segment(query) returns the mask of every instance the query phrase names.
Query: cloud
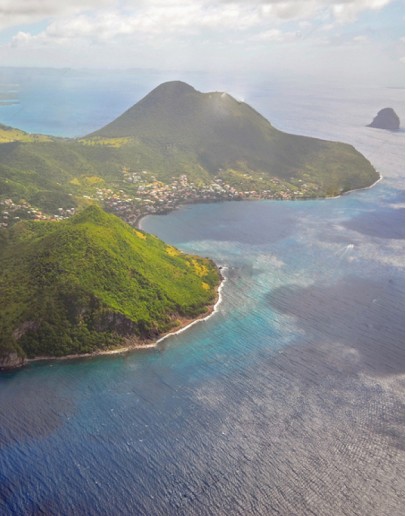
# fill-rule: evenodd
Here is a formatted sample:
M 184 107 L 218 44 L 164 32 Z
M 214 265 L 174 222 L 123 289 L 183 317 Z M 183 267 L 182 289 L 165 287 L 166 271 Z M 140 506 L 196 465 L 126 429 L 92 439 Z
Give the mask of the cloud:
M 354 21 L 361 12 L 371 10 L 375 11 L 381 9 L 389 4 L 392 0 L 353 0 L 347 1 L 343 0 L 343 1 L 334 2 L 332 6 L 332 11 L 335 19 L 342 23 L 350 22 Z
M 253 41 L 268 42 L 272 42 L 283 43 L 293 41 L 301 37 L 301 32 L 285 32 L 281 30 L 277 29 L 271 29 L 260 33 L 252 38 Z
M 230 5 L 242 7 L 243 6 L 248 6 L 252 9 L 258 9 L 265 16 L 270 15 L 282 19 L 311 18 L 315 13 L 319 12 L 326 13 L 341 22 L 354 21 L 359 14 L 365 11 L 382 9 L 394 0 L 226 0 L 213 2 L 213 0 L 201 0 L 201 4 L 206 6 L 221 5 L 225 6 Z M 161 0 L 150 2 L 153 4 L 163 4 Z
M 65 2 L 50 0 L 0 0 L 0 29 L 10 27 L 3 34 L 3 44 L 0 48 L 0 54 L 3 64 L 46 66 L 54 66 L 63 61 L 73 66 L 144 66 L 171 67 L 206 67 L 218 69 L 262 69 L 272 67 L 270 59 L 284 68 L 286 63 L 296 61 L 295 67 L 314 66 L 316 56 L 335 47 L 352 45 L 367 52 L 367 46 L 375 43 L 377 36 L 372 33 L 369 41 L 360 44 L 366 27 L 353 22 L 364 13 L 378 11 L 392 2 L 398 5 L 395 9 L 400 10 L 400 0 L 136 0 L 72 0 Z M 313 61 L 303 60 L 303 48 L 313 56 Z M 279 45 L 283 52 L 274 51 Z M 317 54 L 316 48 L 322 50 Z
M 13 26 L 34 23 L 43 20 L 48 20 L 52 23 L 58 22 L 73 27 L 73 19 L 79 16 L 78 31 L 82 32 L 81 25 L 92 24 L 96 32 L 99 28 L 112 36 L 137 30 L 153 33 L 170 31 L 191 32 L 202 29 L 223 30 L 229 29 L 244 30 L 271 23 L 281 23 L 291 20 L 308 21 L 317 16 L 341 23 L 354 21 L 361 12 L 371 10 L 378 10 L 389 4 L 393 0 L 243 0 L 224 1 L 202 0 L 139 0 L 136 4 L 132 1 L 100 0 L 71 0 L 67 2 L 58 2 L 51 0 L 0 0 L 0 29 Z M 92 32 L 87 27 L 86 32 Z
M 260 21 L 259 13 L 248 8 L 233 5 L 205 7 L 196 3 L 178 3 L 158 4 L 129 12 L 107 10 L 95 13 L 90 13 L 58 18 L 50 22 L 46 29 L 39 34 L 30 38 L 28 33 L 17 33 L 12 40 L 13 45 L 25 44 L 31 41 L 40 41 L 88 39 L 94 42 L 108 41 L 118 37 L 151 36 L 162 34 L 190 35 L 205 31 L 222 31 L 226 29 L 234 31 L 243 31 L 256 27 Z
M 58 5 L 52 0 L 34 0 L 27 6 L 26 0 L 0 0 L 0 25 L 5 23 L 5 13 L 8 22 L 46 17 L 49 21 L 45 29 L 37 35 L 26 30 L 20 31 L 11 40 L 13 47 L 32 44 L 46 44 L 82 41 L 97 45 L 118 39 L 135 40 L 145 38 L 153 38 L 159 35 L 167 37 L 184 37 L 196 35 L 217 36 L 225 41 L 236 34 L 246 33 L 249 41 L 283 43 L 300 38 L 302 29 L 307 34 L 316 30 L 333 30 L 337 24 L 353 19 L 356 14 L 367 9 L 379 9 L 392 0 L 301 0 L 225 1 L 219 3 L 212 0 L 141 0 L 135 7 L 133 2 L 124 2 L 118 4 L 112 0 L 74 0 L 64 5 Z M 296 23 L 296 31 L 284 24 L 291 24 L 293 19 Z
M 70 0 L 67 2 L 60 2 L 53 0 L 0 0 L 0 30 L 18 25 L 31 24 L 45 19 L 69 16 L 88 10 L 104 8 L 116 4 L 116 0 Z
M 355 43 L 364 43 L 368 41 L 368 37 L 364 35 L 358 35 L 352 38 Z

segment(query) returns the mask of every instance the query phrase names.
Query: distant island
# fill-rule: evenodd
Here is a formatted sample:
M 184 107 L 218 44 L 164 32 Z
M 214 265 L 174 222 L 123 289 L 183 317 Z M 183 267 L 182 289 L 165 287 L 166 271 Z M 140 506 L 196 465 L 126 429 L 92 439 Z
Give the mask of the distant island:
M 23 219 L 40 220 L 59 220 L 70 217 L 79 209 L 94 201 L 134 226 L 141 216 L 151 213 L 166 213 L 182 203 L 248 199 L 302 199 L 335 196 L 350 190 L 369 186 L 380 178 L 368 160 L 350 145 L 284 133 L 273 127 L 266 119 L 244 102 L 240 102 L 224 92 L 201 93 L 183 82 L 175 81 L 162 84 L 118 118 L 103 128 L 83 138 L 58 138 L 50 136 L 29 134 L 20 130 L 0 125 L 0 227 L 6 228 Z
M 373 120 L 367 127 L 370 127 L 384 129 L 392 131 L 398 131 L 400 127 L 400 120 L 398 116 L 393 109 L 388 107 L 380 110 Z
M 167 332 L 174 331 L 209 313 L 217 299 L 217 290 L 222 278 L 217 266 L 209 259 L 185 254 L 153 236 L 132 228 L 115 216 L 107 213 L 97 206 L 90 206 L 68 220 L 59 222 L 41 221 L 23 221 L 0 233 L 0 368 L 10 368 L 22 366 L 28 359 L 47 358 L 100 353 L 118 349 L 149 346 Z

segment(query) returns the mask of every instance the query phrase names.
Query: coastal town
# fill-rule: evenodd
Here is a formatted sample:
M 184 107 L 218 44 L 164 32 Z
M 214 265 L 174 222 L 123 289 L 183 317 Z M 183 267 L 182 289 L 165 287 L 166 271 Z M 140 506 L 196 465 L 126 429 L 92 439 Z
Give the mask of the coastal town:
M 230 200 L 240 200 L 244 198 L 243 194 L 219 179 L 207 185 L 197 186 L 188 180 L 187 175 L 181 175 L 168 184 L 157 181 L 153 175 L 150 182 L 143 182 L 141 177 L 137 174 L 128 174 L 125 181 L 139 185 L 134 196 L 130 196 L 121 190 L 115 193 L 110 189 L 98 189 L 96 193 L 96 199 L 102 202 L 106 210 L 118 215 L 129 224 L 135 225 L 142 216 L 150 214 L 162 214 L 170 212 L 181 204 L 200 202 L 212 202 Z
M 244 185 L 232 186 L 223 179 L 217 177 L 207 184 L 195 184 L 185 173 L 172 178 L 171 182 L 165 183 L 157 179 L 151 172 L 145 171 L 134 172 L 125 167 L 122 170 L 122 180 L 114 183 L 114 185 L 97 184 L 89 191 L 76 197 L 81 205 L 85 205 L 92 202 L 96 202 L 109 212 L 115 214 L 131 225 L 135 226 L 141 217 L 151 214 L 165 214 L 177 208 L 180 204 L 264 199 L 281 200 L 303 199 L 307 197 L 314 197 L 314 186 L 311 193 L 307 184 L 297 179 L 296 190 L 288 188 L 277 178 L 271 179 L 267 189 L 259 190 L 249 190 L 243 189 Z M 78 210 L 72 203 L 72 207 L 57 207 L 52 214 L 42 210 L 23 199 L 17 202 L 9 197 L 0 201 L 0 228 L 6 228 L 23 219 L 36 220 L 50 220 L 57 221 L 71 217 Z

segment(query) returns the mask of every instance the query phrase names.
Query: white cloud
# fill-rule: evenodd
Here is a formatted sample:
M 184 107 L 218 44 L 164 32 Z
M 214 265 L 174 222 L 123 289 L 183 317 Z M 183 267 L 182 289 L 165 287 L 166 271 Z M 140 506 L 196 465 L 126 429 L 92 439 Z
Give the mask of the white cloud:
M 137 35 L 148 36 L 154 36 L 160 34 L 193 34 L 209 30 L 220 32 L 224 30 L 241 31 L 248 30 L 257 26 L 261 22 L 257 11 L 247 8 L 235 5 L 228 5 L 219 7 L 211 6 L 205 8 L 201 5 L 188 3 L 184 5 L 177 3 L 150 6 L 146 9 L 132 12 L 106 11 L 95 14 L 91 13 L 59 18 L 51 22 L 43 32 L 29 39 L 28 34 L 19 32 L 13 39 L 13 45 L 33 41 L 87 39 L 94 41 L 105 41 L 112 40 L 117 37 L 127 36 L 132 37 Z
M 35 23 L 41 20 L 62 20 L 68 24 L 72 24 L 70 17 L 86 14 L 94 26 L 103 28 L 106 24 L 105 17 L 112 18 L 110 32 L 114 35 L 114 28 L 118 34 L 126 31 L 126 26 L 156 33 L 170 30 L 190 31 L 206 28 L 222 30 L 232 27 L 238 30 L 250 28 L 271 22 L 275 23 L 292 20 L 309 21 L 315 16 L 326 16 L 341 23 L 353 21 L 362 11 L 381 9 L 393 0 L 235 0 L 231 1 L 197 0 L 137 0 L 139 2 L 110 0 L 70 0 L 66 2 L 50 0 L 0 0 L 0 29 L 12 26 Z
M 355 43 L 364 43 L 368 41 L 368 37 L 364 35 L 358 35 L 352 38 Z
M 0 30 L 10 27 L 26 24 L 31 24 L 46 19 L 73 15 L 88 10 L 104 8 L 116 4 L 116 0 L 70 0 L 66 1 L 48 0 L 0 0 Z
M 391 0 L 352 0 L 346 1 L 344 0 L 336 2 L 337 1 L 332 2 L 332 11 L 335 19 L 342 23 L 350 22 L 354 21 L 361 12 L 368 10 L 380 10 L 391 2 Z
M 17 46 L 42 43 L 61 43 L 65 41 L 86 41 L 93 44 L 98 44 L 124 38 L 134 41 L 138 38 L 152 38 L 159 35 L 177 37 L 213 34 L 226 41 L 233 34 L 246 32 L 248 40 L 281 43 L 297 39 L 301 31 L 311 26 L 310 21 L 318 23 L 321 30 L 334 30 L 336 19 L 341 23 L 352 18 L 363 9 L 379 9 L 391 0 L 350 0 L 338 2 L 334 0 L 277 0 L 224 2 L 181 0 L 143 0 L 135 8 L 133 2 L 118 4 L 110 0 L 75 0 L 59 6 L 52 0 L 33 0 L 28 9 L 26 0 L 0 0 L 0 20 L 4 23 L 4 13 L 8 11 L 8 17 L 15 20 L 48 16 L 50 20 L 46 28 L 38 34 L 31 34 L 26 30 L 20 31 L 12 38 L 12 45 Z M 297 23 L 297 30 L 285 29 L 283 24 L 295 19 Z M 98 10 L 92 10 L 97 4 Z
M 17 46 L 22 44 L 23 45 L 32 41 L 33 37 L 30 33 L 25 33 L 27 32 L 19 31 L 13 38 L 11 42 L 11 46 Z
M 224 0 L 219 2 L 211 0 L 200 0 L 200 4 L 206 6 L 217 6 L 221 5 L 226 6 L 230 5 L 242 7 L 243 6 L 250 6 L 250 8 L 259 9 L 263 16 L 271 15 L 283 19 L 311 18 L 315 13 L 320 12 L 328 13 L 340 22 L 353 21 L 358 15 L 364 11 L 373 10 L 378 10 L 389 4 L 392 0 Z M 157 5 L 167 5 L 161 0 L 152 0 L 147 3 Z M 184 0 L 181 4 L 189 4 L 192 0 Z
M 8 38 L 0 49 L 0 57 L 3 64 L 19 65 L 54 66 L 66 61 L 71 66 L 129 66 L 186 67 L 214 67 L 220 70 L 233 66 L 237 69 L 249 68 L 261 70 L 272 67 L 271 61 L 282 68 L 291 60 L 296 63 L 294 68 L 317 66 L 316 54 L 328 61 L 327 54 L 334 45 L 337 52 L 347 52 L 344 61 L 348 62 L 348 49 L 343 51 L 344 43 L 350 43 L 361 52 L 374 42 L 374 35 L 361 46 L 365 31 L 360 25 L 345 31 L 345 24 L 351 24 L 364 12 L 378 10 L 396 0 L 160 0 L 23 0 L 0 0 L 0 29 L 15 26 L 14 35 L 8 30 L 3 36 Z M 304 51 L 313 56 L 313 60 L 303 59 Z M 397 50 L 396 55 L 397 64 L 399 58 Z
M 331 31 L 335 28 L 335 24 L 331 23 L 329 23 L 321 26 L 320 29 L 321 30 L 325 32 L 327 32 Z
M 252 38 L 255 41 L 284 43 L 296 40 L 301 36 L 300 32 L 285 32 L 281 30 L 277 29 L 270 29 L 270 30 L 262 32 Z

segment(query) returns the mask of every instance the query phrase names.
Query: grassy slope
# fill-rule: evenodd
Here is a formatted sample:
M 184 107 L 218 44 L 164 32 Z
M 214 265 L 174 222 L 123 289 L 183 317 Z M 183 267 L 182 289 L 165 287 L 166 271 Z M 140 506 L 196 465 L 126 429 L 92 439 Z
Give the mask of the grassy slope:
M 217 269 L 210 260 L 182 254 L 153 236 L 131 228 L 116 217 L 108 214 L 93 205 L 69 220 L 57 223 L 47 222 L 21 222 L 2 236 L 0 259 L 0 331 L 0 350 L 9 351 L 10 347 L 18 347 L 30 357 L 38 355 L 60 355 L 93 351 L 119 344 L 121 336 L 134 334 L 143 339 L 153 338 L 175 326 L 177 317 L 194 317 L 205 311 L 207 306 L 214 301 L 219 275 Z

